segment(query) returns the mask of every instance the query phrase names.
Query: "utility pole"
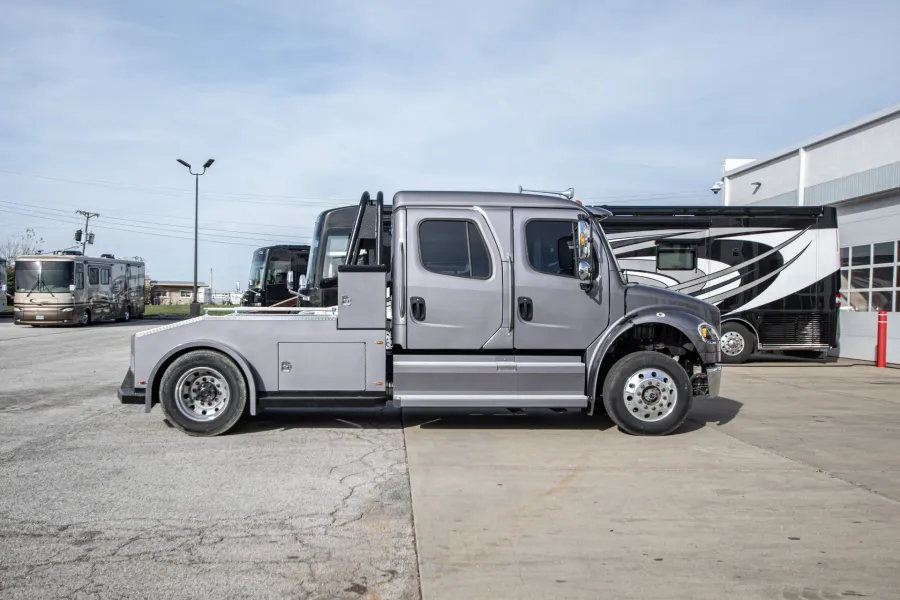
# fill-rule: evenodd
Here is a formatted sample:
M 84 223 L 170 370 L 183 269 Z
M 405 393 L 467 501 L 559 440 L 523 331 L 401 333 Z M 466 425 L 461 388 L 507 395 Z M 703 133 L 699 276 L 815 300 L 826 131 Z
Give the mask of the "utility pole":
M 85 228 L 83 233 L 82 242 L 82 255 L 85 255 L 86 251 L 86 246 L 89 240 L 89 233 L 88 229 L 90 218 L 97 217 L 101 216 L 97 213 L 93 213 L 86 211 L 79 210 L 75 213 L 85 216 Z

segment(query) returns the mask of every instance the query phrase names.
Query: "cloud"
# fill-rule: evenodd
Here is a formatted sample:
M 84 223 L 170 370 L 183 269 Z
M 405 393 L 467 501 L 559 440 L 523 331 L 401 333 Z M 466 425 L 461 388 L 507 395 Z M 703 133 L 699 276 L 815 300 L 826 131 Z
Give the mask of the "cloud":
M 900 10 L 890 2 L 865 12 L 837 2 L 756 4 L 507 1 L 481 2 L 287 2 L 177 3 L 169 0 L 147 4 L 95 2 L 68 9 L 55 3 L 2 3 L 0 78 L 0 169 L 65 178 L 67 182 L 0 172 L 0 202 L 16 201 L 39 207 L 0 218 L 0 237 L 28 225 L 48 228 L 43 237 L 57 246 L 67 245 L 76 207 L 100 212 L 97 250 L 145 256 L 155 277 L 186 279 L 192 274 L 192 242 L 163 236 L 165 231 L 124 232 L 149 222 L 178 225 L 167 234 L 192 237 L 193 183 L 175 157 L 199 164 L 212 155 L 217 162 L 201 180 L 201 222 L 206 240 L 226 241 L 211 229 L 238 231 L 243 247 L 201 241 L 201 273 L 215 267 L 225 282 L 244 278 L 251 245 L 306 238 L 316 214 L 326 206 L 353 203 L 362 191 L 432 188 L 514 190 L 517 185 L 574 189 L 583 198 L 672 192 L 672 201 L 713 202 L 707 190 L 727 156 L 758 156 L 893 103 L 900 78 L 891 64 L 899 45 L 890 29 Z

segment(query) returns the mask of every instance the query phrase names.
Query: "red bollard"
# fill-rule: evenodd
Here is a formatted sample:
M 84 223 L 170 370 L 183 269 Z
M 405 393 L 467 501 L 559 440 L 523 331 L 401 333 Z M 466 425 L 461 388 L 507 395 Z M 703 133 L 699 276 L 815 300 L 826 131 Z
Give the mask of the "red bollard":
M 886 368 L 887 327 L 887 311 L 879 311 L 878 314 L 876 357 L 876 367 L 881 368 Z

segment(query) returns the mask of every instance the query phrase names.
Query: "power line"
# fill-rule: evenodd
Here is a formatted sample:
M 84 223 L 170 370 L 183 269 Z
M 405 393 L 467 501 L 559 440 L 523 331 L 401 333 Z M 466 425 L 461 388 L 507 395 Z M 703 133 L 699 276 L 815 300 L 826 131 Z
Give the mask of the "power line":
M 286 241 L 285 240 L 304 238 L 309 236 L 295 236 L 281 235 L 274 233 L 264 233 L 252 231 L 248 231 L 201 228 L 205 232 L 215 232 L 207 235 L 244 240 L 250 239 L 257 240 Z M 175 233 L 191 233 L 185 230 L 188 226 L 147 221 L 139 221 L 106 216 L 106 220 L 121 226 L 138 227 L 144 229 Z M 35 205 L 0 200 L 0 205 L 6 205 L 23 210 L 35 211 L 35 216 L 45 215 L 62 216 L 67 212 L 60 209 L 46 207 L 39 207 Z M 148 225 L 159 225 L 163 227 L 153 227 Z M 245 235 L 230 235 L 232 234 L 247 234 Z M 106 226 L 96 226 L 104 228 Z
M 112 231 L 145 235 L 150 235 L 155 237 L 193 241 L 192 237 L 185 237 L 152 232 L 139 229 L 128 229 L 121 227 L 111 227 L 103 225 L 98 227 Z M 74 224 L 78 222 L 67 219 L 54 216 L 50 217 L 32 213 L 24 212 L 19 209 L 12 209 L 4 208 L 4 210 L 14 214 L 53 221 Z M 215 243 L 239 246 L 244 246 L 258 248 L 261 244 L 253 244 L 237 241 L 228 241 L 212 239 L 200 239 L 206 243 Z M 264 242 L 267 240 L 259 240 Z

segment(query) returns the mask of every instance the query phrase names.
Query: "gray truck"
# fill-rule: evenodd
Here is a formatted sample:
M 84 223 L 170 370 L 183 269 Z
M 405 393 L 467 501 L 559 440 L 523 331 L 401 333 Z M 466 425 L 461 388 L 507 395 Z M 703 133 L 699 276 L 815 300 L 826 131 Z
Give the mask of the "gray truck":
M 385 231 L 383 197 L 363 195 L 347 243 L 345 257 L 330 285 L 337 286 L 336 305 L 228 309 L 231 314 L 202 316 L 135 333 L 131 343 L 131 364 L 117 395 L 123 403 L 143 404 L 147 413 L 158 402 L 170 424 L 189 434 L 203 436 L 224 434 L 246 415 L 254 416 L 271 407 L 347 407 L 374 406 L 497 409 L 545 408 L 607 414 L 623 430 L 631 434 L 666 435 L 684 422 L 695 395 L 717 396 L 721 379 L 719 337 L 720 315 L 716 306 L 680 293 L 625 281 L 600 224 L 607 210 L 585 207 L 574 200 L 538 194 L 406 191 L 394 194 L 389 227 Z M 311 248 L 309 267 L 313 269 L 327 228 L 317 228 Z M 308 300 L 305 276 L 293 292 Z

